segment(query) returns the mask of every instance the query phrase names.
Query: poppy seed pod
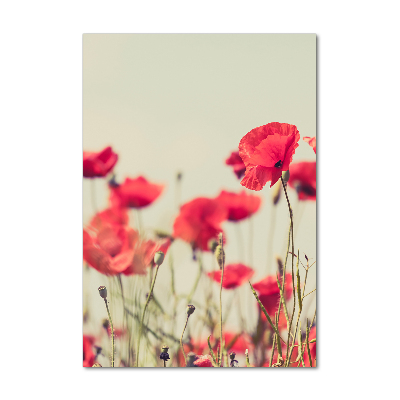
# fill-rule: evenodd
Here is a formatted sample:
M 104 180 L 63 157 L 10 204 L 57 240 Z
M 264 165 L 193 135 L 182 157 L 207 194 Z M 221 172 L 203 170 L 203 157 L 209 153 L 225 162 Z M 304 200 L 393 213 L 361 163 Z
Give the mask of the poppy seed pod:
M 159 266 L 163 263 L 165 255 L 164 254 L 162 251 L 159 251 L 155 253 L 154 259 L 154 263 L 158 266 Z
M 229 354 L 231 360 L 234 360 L 236 355 L 236 353 L 235 352 L 231 352 L 230 355 Z
M 195 310 L 195 306 L 191 305 L 188 305 L 186 311 L 188 316 L 192 314 L 193 314 L 193 313 Z
M 222 266 L 225 262 L 225 253 L 221 245 L 219 245 L 216 247 L 215 254 L 220 269 L 222 269 Z
M 100 296 L 104 299 L 108 298 L 107 297 L 107 290 L 105 286 L 100 286 L 98 289 Z
M 164 353 L 168 353 L 169 347 L 166 345 L 165 344 L 162 348 L 162 352 Z

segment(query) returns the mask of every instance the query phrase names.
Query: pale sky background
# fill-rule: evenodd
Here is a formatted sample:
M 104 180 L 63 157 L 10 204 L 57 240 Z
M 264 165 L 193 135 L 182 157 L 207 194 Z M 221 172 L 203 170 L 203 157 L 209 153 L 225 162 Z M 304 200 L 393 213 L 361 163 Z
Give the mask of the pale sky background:
M 240 139 L 252 129 L 270 122 L 283 122 L 297 125 L 301 138 L 293 162 L 315 160 L 316 156 L 310 146 L 303 141 L 303 136 L 316 136 L 316 34 L 84 34 L 83 39 L 83 150 L 98 151 L 110 144 L 120 158 L 114 169 L 118 181 L 143 175 L 150 181 L 167 185 L 161 197 L 141 213 L 145 227 L 162 229 L 172 233 L 173 219 L 177 216 L 175 178 L 177 171 L 183 172 L 181 199 L 183 203 L 200 196 L 214 197 L 223 189 L 239 192 L 244 189 L 230 167 L 223 164 L 231 152 L 237 150 Z M 242 259 L 237 230 L 233 223 L 223 223 L 228 242 L 226 248 L 227 263 L 242 261 L 257 271 L 251 282 L 256 282 L 266 276 L 268 262 L 270 261 L 269 273 L 275 273 L 276 263 L 272 263 L 272 255 L 284 256 L 289 222 L 288 210 L 283 194 L 277 210 L 272 254 L 267 254 L 272 210 L 271 193 L 268 183 L 261 192 L 252 192 L 262 197 L 262 206 L 252 219 L 253 231 L 253 248 L 252 257 L 249 247 L 250 224 L 248 220 L 239 224 L 244 243 Z M 316 261 L 316 203 L 310 201 L 298 203 L 296 193 L 289 187 L 289 196 L 294 209 L 295 227 L 295 250 Z M 172 248 L 175 262 L 178 293 L 189 293 L 197 271 L 197 265 L 192 259 L 189 245 L 177 239 Z M 105 314 L 104 305 L 98 302 L 97 286 L 108 282 L 92 269 L 84 278 L 84 301 L 100 305 L 99 314 L 92 322 L 94 327 Z M 93 214 L 89 179 L 83 179 L 83 223 L 87 223 Z M 101 210 L 107 206 L 107 185 L 103 179 L 95 179 L 96 202 Z M 162 297 L 163 288 L 169 289 L 169 271 L 166 264 L 160 271 L 154 290 Z M 250 312 L 254 300 L 246 284 L 241 290 L 250 323 L 255 321 L 256 312 Z M 308 272 L 307 292 L 315 288 L 317 265 Z M 217 296 L 218 284 L 203 279 L 194 299 L 201 302 L 203 285 L 213 284 Z M 315 293 L 308 297 L 309 317 L 313 315 L 315 307 Z M 211 270 L 211 258 L 207 255 L 204 259 L 205 269 Z M 234 329 L 236 321 L 232 317 L 228 322 Z M 231 292 L 226 291 L 225 298 L 230 300 Z

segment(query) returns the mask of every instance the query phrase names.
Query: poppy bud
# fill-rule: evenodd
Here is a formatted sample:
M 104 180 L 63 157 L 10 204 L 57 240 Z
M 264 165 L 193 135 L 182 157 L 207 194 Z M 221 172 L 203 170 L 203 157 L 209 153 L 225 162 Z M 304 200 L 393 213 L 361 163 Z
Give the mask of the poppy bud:
M 107 297 L 107 290 L 105 286 L 100 286 L 98 289 L 100 296 L 104 299 L 108 298 Z
M 163 263 L 165 255 L 164 254 L 162 251 L 159 251 L 155 253 L 154 259 L 154 263 L 159 266 Z
M 279 200 L 280 200 L 281 192 L 281 183 L 279 180 L 276 185 L 274 187 L 273 196 L 272 194 L 273 203 L 274 205 L 278 204 Z
M 195 360 L 196 362 L 196 358 L 197 358 L 195 353 L 191 352 L 189 352 L 187 356 L 187 365 L 185 366 L 190 367 L 197 367 L 194 364 Z
M 188 304 L 187 309 L 186 311 L 188 316 L 192 314 L 193 314 L 193 313 L 195 310 L 195 306 L 191 305 L 189 305 Z
M 219 245 L 216 247 L 215 254 L 220 269 L 222 269 L 222 267 L 225 261 L 225 253 L 221 245 Z
M 282 174 L 282 178 L 285 183 L 285 185 L 288 181 L 290 177 L 290 173 L 288 169 L 286 172 L 285 170 Z
M 91 366 L 94 367 L 102 367 L 102 365 L 98 363 L 95 363 Z
M 208 243 L 208 248 L 212 251 L 210 252 L 215 253 L 215 251 L 218 245 L 218 242 L 214 239 L 210 239 Z
M 109 327 L 109 320 L 107 319 L 103 319 L 102 325 L 104 329 L 105 328 L 107 331 Z

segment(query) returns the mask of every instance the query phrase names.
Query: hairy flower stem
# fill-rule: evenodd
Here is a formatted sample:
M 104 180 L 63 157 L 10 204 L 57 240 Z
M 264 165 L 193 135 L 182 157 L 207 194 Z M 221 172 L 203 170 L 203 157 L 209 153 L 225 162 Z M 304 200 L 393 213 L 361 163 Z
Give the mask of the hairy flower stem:
M 294 256 L 295 258 L 294 249 L 294 241 L 293 222 L 293 213 L 288 196 L 285 183 L 283 180 L 282 176 L 280 177 L 284 191 L 288 206 L 291 224 L 291 235 L 292 241 L 291 239 L 292 249 L 292 257 L 291 255 L 292 263 L 292 282 L 293 288 L 295 287 L 294 282 Z
M 120 274 L 117 276 L 121 291 L 121 295 L 123 304 L 123 312 L 125 319 L 129 337 L 128 338 L 128 349 L 131 349 L 131 333 L 128 321 L 128 315 L 126 311 L 125 300 L 121 276 Z M 131 352 L 129 350 L 128 361 L 129 366 L 130 364 Z
M 108 305 L 107 300 L 108 299 L 104 299 L 107 311 L 110 324 L 111 332 L 111 340 L 112 348 L 111 363 L 111 367 L 114 367 L 114 358 L 115 348 L 114 339 L 115 341 L 114 334 L 113 324 L 112 320 Z
M 180 344 L 184 358 L 185 366 L 186 364 L 186 355 L 184 349 L 183 343 L 183 339 L 184 333 L 186 329 L 190 315 L 189 313 L 187 316 L 185 325 L 180 339 Z
M 221 271 L 220 294 L 220 356 L 219 365 L 220 367 L 222 363 L 223 349 L 223 330 L 222 325 L 223 327 L 222 318 L 222 290 L 224 271 L 224 267 L 225 257 L 221 257 L 221 262 L 222 260 L 221 267 Z M 223 255 L 223 237 L 221 232 L 219 240 L 220 239 L 221 252 Z
M 136 365 L 136 367 L 139 367 L 139 354 L 141 337 L 143 328 L 144 318 L 146 310 L 151 298 L 155 283 L 159 267 L 159 265 L 157 265 L 155 273 L 150 290 L 149 294 L 148 294 L 146 302 L 143 311 L 140 323 L 139 330 L 137 346 Z
M 312 359 L 311 357 L 311 353 L 309 345 L 309 331 L 310 333 L 309 322 L 307 318 L 306 323 L 306 338 L 307 352 L 308 354 L 310 367 L 313 367 Z

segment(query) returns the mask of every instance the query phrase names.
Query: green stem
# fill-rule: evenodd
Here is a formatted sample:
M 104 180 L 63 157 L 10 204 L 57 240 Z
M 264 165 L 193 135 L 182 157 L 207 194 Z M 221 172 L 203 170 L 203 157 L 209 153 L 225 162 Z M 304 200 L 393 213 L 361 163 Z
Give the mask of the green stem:
M 293 291 L 295 286 L 294 283 L 294 242 L 293 223 L 293 213 L 288 196 L 285 183 L 283 180 L 282 176 L 281 175 L 281 180 L 288 206 L 289 210 L 291 225 L 291 235 L 292 241 L 291 239 L 292 245 L 292 258 L 291 256 L 292 262 L 292 279 Z
M 222 363 L 223 349 L 223 330 L 222 325 L 223 327 L 222 318 L 222 290 L 224 271 L 224 265 L 225 257 L 223 256 L 220 258 L 222 259 L 221 268 L 222 269 L 220 287 L 220 360 L 219 365 L 220 367 Z M 223 249 L 223 242 L 222 233 L 220 237 L 221 252 L 222 256 L 224 254 Z
M 136 366 L 137 368 L 139 365 L 139 356 L 140 344 L 143 327 L 145 312 L 150 301 L 154 287 L 159 267 L 159 265 L 157 265 L 157 266 L 153 281 L 144 307 L 143 312 L 140 323 L 137 347 Z
M 189 313 L 187 316 L 187 317 L 185 325 L 180 339 L 180 344 L 184 358 L 184 361 L 186 365 L 186 355 L 184 349 L 183 343 L 183 339 L 184 333 L 186 329 L 190 315 Z
M 110 321 L 112 344 L 112 352 L 111 363 L 111 367 L 114 367 L 114 354 L 115 350 L 114 337 L 114 333 L 113 324 L 107 301 L 107 299 L 104 299 L 108 315 L 109 321 Z

